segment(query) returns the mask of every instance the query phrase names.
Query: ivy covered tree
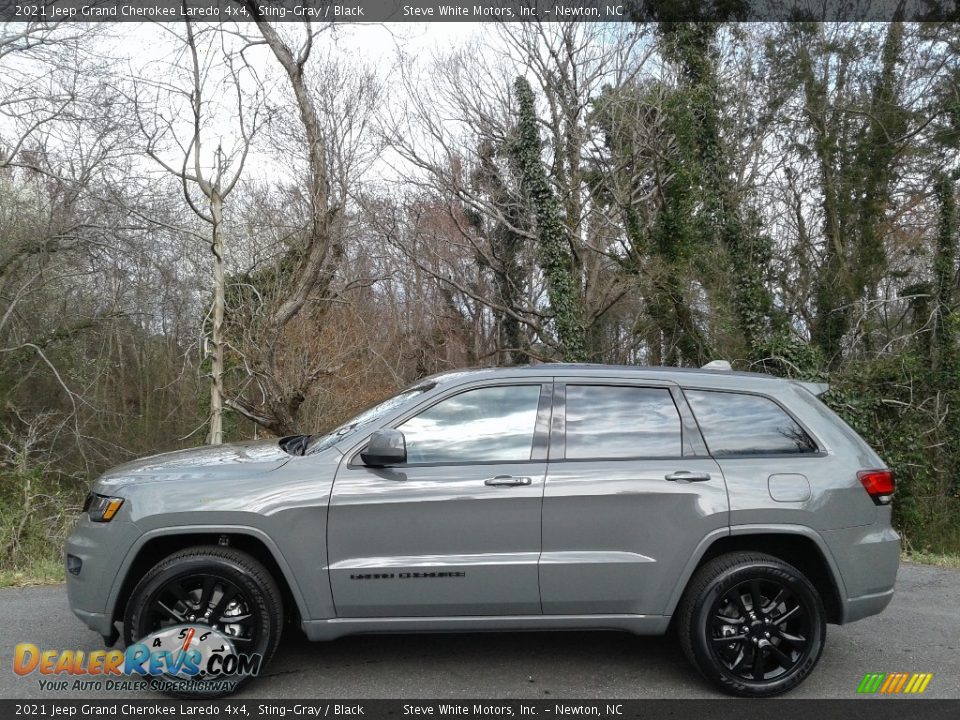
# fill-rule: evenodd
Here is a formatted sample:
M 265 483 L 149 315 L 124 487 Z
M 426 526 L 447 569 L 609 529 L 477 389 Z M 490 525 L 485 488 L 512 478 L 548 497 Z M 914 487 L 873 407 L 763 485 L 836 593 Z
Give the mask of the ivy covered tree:
M 527 197 L 536 223 L 537 257 L 544 274 L 560 357 L 568 361 L 585 361 L 588 357 L 580 281 L 574 271 L 571 243 L 563 218 L 563 209 L 548 181 L 546 170 L 541 159 L 542 145 L 538 128 L 534 95 L 528 81 L 521 76 L 514 83 L 517 106 L 517 132 L 511 148 L 513 159 L 518 169 L 522 187 Z

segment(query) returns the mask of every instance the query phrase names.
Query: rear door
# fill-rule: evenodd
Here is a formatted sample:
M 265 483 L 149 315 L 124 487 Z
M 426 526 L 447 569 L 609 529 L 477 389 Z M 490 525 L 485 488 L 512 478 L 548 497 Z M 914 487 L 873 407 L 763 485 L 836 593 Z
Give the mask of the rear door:
M 707 534 L 728 525 L 728 501 L 721 469 L 708 454 L 688 407 L 676 384 L 636 381 L 627 379 L 591 380 L 557 377 L 549 462 L 543 502 L 543 548 L 540 564 L 541 595 L 544 614 L 590 614 L 597 613 L 662 614 L 679 575 L 700 541 Z
M 329 574 L 338 617 L 441 616 L 537 614 L 541 612 L 538 579 L 541 507 L 548 441 L 551 383 L 535 379 L 527 381 L 507 381 L 453 389 L 429 405 L 391 424 L 406 434 L 408 463 L 392 468 L 367 468 L 359 458 L 359 447 L 346 457 L 336 477 L 329 507 L 328 542 Z

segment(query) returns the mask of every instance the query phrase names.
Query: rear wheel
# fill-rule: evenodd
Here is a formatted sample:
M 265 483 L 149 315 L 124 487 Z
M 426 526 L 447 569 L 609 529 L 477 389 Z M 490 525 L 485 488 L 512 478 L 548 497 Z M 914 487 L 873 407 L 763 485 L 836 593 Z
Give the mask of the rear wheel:
M 794 567 L 774 557 L 759 553 L 732 553 L 710 560 L 693 575 L 679 607 L 678 630 L 685 655 L 704 676 L 727 694 L 751 697 L 763 697 L 781 694 L 797 686 L 812 672 L 823 650 L 826 631 L 825 614 L 821 598 L 807 578 Z
M 180 625 L 191 625 L 214 629 L 229 639 L 237 654 L 261 655 L 261 670 L 273 655 L 280 638 L 283 622 L 282 596 L 269 571 L 253 557 L 232 548 L 216 546 L 200 546 L 178 552 L 161 561 L 142 578 L 134 589 L 127 604 L 124 619 L 124 639 L 128 645 L 150 634 Z M 222 689 L 173 694 L 210 697 L 226 694 Z M 235 690 L 253 678 L 249 675 L 225 678 L 236 681 Z

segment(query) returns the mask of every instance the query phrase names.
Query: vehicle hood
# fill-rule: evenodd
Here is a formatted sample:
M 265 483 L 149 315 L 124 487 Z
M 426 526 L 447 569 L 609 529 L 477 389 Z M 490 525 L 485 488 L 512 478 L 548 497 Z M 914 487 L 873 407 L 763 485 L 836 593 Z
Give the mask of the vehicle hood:
M 222 478 L 231 474 L 241 474 L 245 476 L 272 471 L 286 464 L 292 457 L 280 447 L 277 439 L 271 439 L 194 448 L 158 454 L 132 461 L 108 470 L 98 481 L 99 485 L 117 486 L 140 480 L 183 479 L 195 480 L 210 477 Z

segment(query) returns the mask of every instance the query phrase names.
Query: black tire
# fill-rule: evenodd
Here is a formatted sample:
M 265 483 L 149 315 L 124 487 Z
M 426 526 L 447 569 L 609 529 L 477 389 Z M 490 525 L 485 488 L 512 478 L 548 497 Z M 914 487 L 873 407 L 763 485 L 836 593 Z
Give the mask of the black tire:
M 725 693 L 743 697 L 768 697 L 788 692 L 802 682 L 814 669 L 823 650 L 826 633 L 825 612 L 820 594 L 804 575 L 794 567 L 772 556 L 760 553 L 737 552 L 720 556 L 704 564 L 691 578 L 678 609 L 677 632 L 685 655 L 704 677 Z
M 190 614 L 201 615 L 204 583 L 211 583 L 210 596 L 204 606 L 210 611 L 227 603 L 213 603 L 217 592 L 222 599 L 229 588 L 231 601 L 221 611 L 222 623 L 211 617 L 210 623 L 232 639 L 238 652 L 261 655 L 260 673 L 268 663 L 277 648 L 283 627 L 283 606 L 282 597 L 276 582 L 264 565 L 246 553 L 224 546 L 196 546 L 170 555 L 147 572 L 135 587 L 126 605 L 123 626 L 124 640 L 128 646 L 141 638 L 166 626 L 182 624 L 158 609 L 160 599 L 177 590 L 180 598 L 186 591 L 192 606 L 177 601 L 176 609 L 195 606 Z M 179 697 L 217 697 L 230 693 L 222 690 L 170 692 Z M 237 681 L 234 691 L 251 680 L 252 676 L 228 678 Z M 229 623 L 231 609 L 243 620 Z M 169 600 L 164 605 L 169 608 L 173 602 Z M 189 590 L 198 584 L 197 590 Z M 187 614 L 177 611 L 178 616 Z

